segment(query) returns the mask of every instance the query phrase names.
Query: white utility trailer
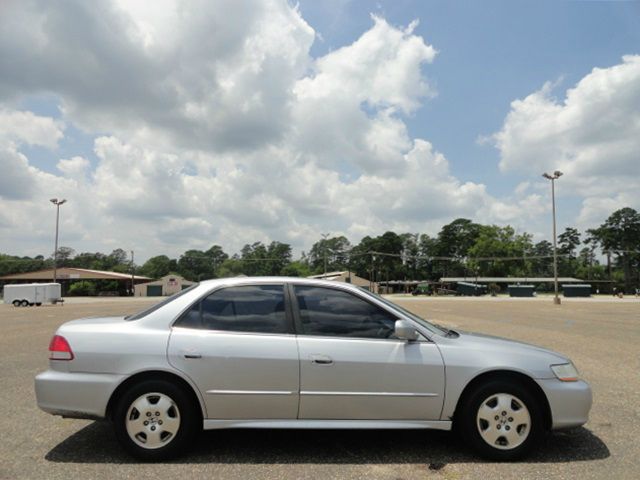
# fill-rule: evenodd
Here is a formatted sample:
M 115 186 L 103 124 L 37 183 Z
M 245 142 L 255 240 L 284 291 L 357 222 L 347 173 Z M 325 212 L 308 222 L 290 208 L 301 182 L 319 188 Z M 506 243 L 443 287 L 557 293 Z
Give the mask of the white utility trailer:
M 61 285 L 58 283 L 33 283 L 29 284 L 25 284 L 5 285 L 3 294 L 4 304 L 12 304 L 17 307 L 20 306 L 39 306 L 45 303 L 50 303 L 54 304 L 62 301 L 61 296 Z

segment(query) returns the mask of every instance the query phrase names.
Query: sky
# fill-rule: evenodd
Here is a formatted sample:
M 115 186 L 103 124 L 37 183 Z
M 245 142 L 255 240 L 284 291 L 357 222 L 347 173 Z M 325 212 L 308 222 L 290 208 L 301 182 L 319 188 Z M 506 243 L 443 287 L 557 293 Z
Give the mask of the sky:
M 461 217 L 530 232 L 536 241 L 551 238 L 550 184 L 540 174 L 558 169 L 565 173 L 556 183 L 559 231 L 570 225 L 582 230 L 600 225 L 616 208 L 640 208 L 640 2 L 385 1 L 305 0 L 298 3 L 274 0 L 158 1 L 4 0 L 0 5 L 0 248 L 0 252 L 18 255 L 52 254 L 56 212 L 49 198 L 67 198 L 60 212 L 60 244 L 83 251 L 135 250 L 137 262 L 162 253 L 175 257 L 190 248 L 205 249 L 216 243 L 232 254 L 248 243 L 277 240 L 291 244 L 297 256 L 325 234 L 346 236 L 353 242 L 388 231 L 436 234 L 444 224 Z

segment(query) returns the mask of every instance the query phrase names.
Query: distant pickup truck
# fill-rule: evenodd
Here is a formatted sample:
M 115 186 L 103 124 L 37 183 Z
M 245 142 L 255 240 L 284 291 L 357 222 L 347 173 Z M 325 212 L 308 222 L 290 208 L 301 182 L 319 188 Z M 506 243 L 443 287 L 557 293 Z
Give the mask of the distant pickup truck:
M 12 304 L 16 307 L 36 306 L 40 306 L 44 303 L 50 303 L 54 304 L 63 302 L 61 295 L 61 285 L 58 283 L 34 283 L 30 284 L 4 285 L 3 297 L 5 304 Z

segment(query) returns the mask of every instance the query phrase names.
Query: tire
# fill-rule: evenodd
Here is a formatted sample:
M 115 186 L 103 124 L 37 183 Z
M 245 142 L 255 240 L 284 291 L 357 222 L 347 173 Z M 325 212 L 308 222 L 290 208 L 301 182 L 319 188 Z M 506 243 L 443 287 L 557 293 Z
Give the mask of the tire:
M 14 307 L 19 307 L 21 304 L 20 300 L 16 300 L 18 299 L 15 300 L 14 299 L 12 303 Z
M 39 307 L 43 304 L 41 302 L 37 302 L 36 301 L 35 306 Z
M 192 399 L 181 387 L 163 380 L 146 380 L 128 389 L 121 397 L 117 403 L 113 418 L 116 437 L 126 451 L 137 458 L 146 461 L 156 461 L 170 459 L 182 453 L 190 444 L 202 427 L 199 405 L 194 405 Z
M 26 300 L 22 300 L 20 303 L 21 306 L 23 307 L 27 307 L 29 304 L 30 303 Z
M 491 460 L 510 461 L 522 458 L 531 452 L 543 436 L 544 430 L 542 411 L 533 394 L 523 384 L 504 380 L 493 380 L 476 388 L 467 395 L 463 402 L 459 417 L 458 430 L 466 442 L 483 457 Z

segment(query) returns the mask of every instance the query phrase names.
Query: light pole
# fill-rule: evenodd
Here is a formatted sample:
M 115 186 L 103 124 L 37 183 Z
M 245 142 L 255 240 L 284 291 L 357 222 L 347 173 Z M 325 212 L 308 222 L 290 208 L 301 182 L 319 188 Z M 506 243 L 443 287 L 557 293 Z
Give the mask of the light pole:
M 326 277 L 327 269 L 327 238 L 329 237 L 330 233 L 323 233 L 325 234 L 321 234 L 321 236 L 323 240 L 323 247 L 324 267 L 324 274 Z
M 558 305 L 561 303 L 558 292 L 558 283 L 557 260 L 557 246 L 556 223 L 555 200 L 555 181 L 564 174 L 561 171 L 555 170 L 552 175 L 545 172 L 542 176 L 551 181 L 552 193 L 552 202 L 553 224 L 553 256 L 554 278 L 554 290 L 555 294 L 554 299 L 554 303 Z
M 134 252 L 135 251 L 131 250 L 131 295 L 135 297 L 134 287 L 135 289 L 134 278 Z
M 66 199 L 58 200 L 57 198 L 54 198 L 49 201 L 56 206 L 56 225 L 55 240 L 54 261 L 54 265 L 53 282 L 56 283 L 57 281 L 57 266 L 58 244 L 59 222 L 59 214 L 60 206 L 66 202 Z

